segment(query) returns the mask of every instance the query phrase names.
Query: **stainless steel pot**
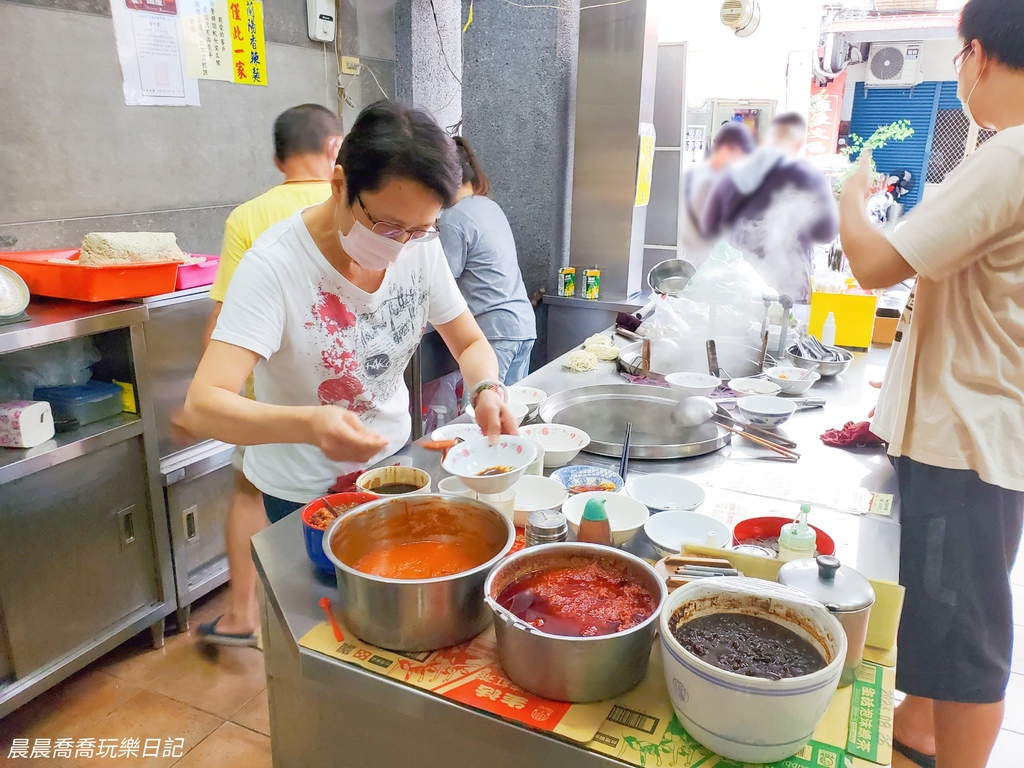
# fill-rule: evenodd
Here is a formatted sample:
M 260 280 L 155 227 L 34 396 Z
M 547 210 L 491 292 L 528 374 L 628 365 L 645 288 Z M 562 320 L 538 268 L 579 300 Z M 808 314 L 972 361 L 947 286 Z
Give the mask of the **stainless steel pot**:
M 425 495 L 381 499 L 358 508 L 331 523 L 324 534 L 324 553 L 335 565 L 338 599 L 334 602 L 345 624 L 361 640 L 386 649 L 409 652 L 433 650 L 461 643 L 474 637 L 488 626 L 492 615 L 484 600 L 484 584 L 489 570 L 513 547 L 515 531 L 511 521 L 491 505 L 466 497 Z M 418 580 L 386 578 L 360 572 L 352 566 L 365 554 L 384 546 L 426 541 L 456 542 L 479 553 L 479 566 L 450 576 Z
M 576 702 L 598 701 L 615 697 L 635 687 L 646 675 L 652 643 L 655 637 L 660 609 L 667 595 L 666 585 L 652 567 L 639 558 L 622 551 L 591 544 L 563 543 L 543 545 L 523 550 L 503 560 L 488 576 L 485 586 L 486 600 L 494 614 L 498 653 L 503 669 L 510 679 L 525 690 L 548 699 Z M 547 634 L 523 622 L 498 604 L 496 599 L 503 589 L 520 577 L 542 570 L 587 565 L 596 561 L 643 586 L 655 597 L 656 608 L 647 620 L 625 631 L 597 637 L 570 637 Z
M 847 637 L 847 654 L 840 681 L 840 687 L 852 684 L 863 659 L 871 608 L 875 601 L 875 593 L 869 581 L 858 572 L 847 566 L 842 566 L 836 557 L 822 555 L 814 559 L 801 559 L 788 562 L 780 568 L 777 579 L 780 584 L 800 590 L 824 605 L 840 622 Z

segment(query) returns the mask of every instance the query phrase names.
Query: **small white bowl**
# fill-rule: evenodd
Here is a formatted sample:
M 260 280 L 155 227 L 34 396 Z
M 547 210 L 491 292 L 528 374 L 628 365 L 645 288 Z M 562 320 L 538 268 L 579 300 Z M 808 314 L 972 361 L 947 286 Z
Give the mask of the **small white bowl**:
M 791 401 L 774 397 L 762 396 L 752 396 L 737 400 L 737 406 L 745 421 L 749 424 L 767 429 L 774 429 L 786 423 L 796 410 L 796 405 Z
M 675 475 L 665 474 L 652 474 L 648 475 L 635 475 L 626 482 L 626 493 L 652 509 L 661 510 L 694 510 L 702 504 L 705 498 L 705 491 L 694 482 Z
M 665 379 L 671 389 L 681 392 L 687 397 L 696 396 L 709 396 L 721 383 L 721 379 L 708 374 L 693 372 L 678 372 L 666 375 Z
M 792 367 L 778 366 L 766 370 L 765 373 L 770 381 L 780 387 L 782 394 L 791 395 L 797 395 L 805 393 L 811 386 L 822 377 L 815 371 Z
M 590 442 L 589 434 L 578 428 L 559 424 L 540 424 L 542 425 L 527 426 L 520 430 L 520 435 L 535 441 L 540 444 L 544 451 L 544 466 L 549 469 L 561 467 L 574 459 L 582 449 L 586 448 Z
M 584 509 L 590 499 L 605 499 L 605 507 L 612 533 L 613 544 L 620 547 L 633 538 L 650 516 L 648 508 L 640 502 L 626 495 L 606 492 L 586 492 L 572 496 L 563 503 L 562 510 L 570 527 L 574 532 L 578 532 Z
M 678 555 L 685 544 L 724 548 L 731 543 L 731 532 L 725 524 L 711 517 L 696 512 L 683 510 L 666 510 L 652 515 L 644 525 L 644 531 L 661 557 Z
M 449 450 L 441 467 L 450 474 L 460 478 L 466 486 L 482 494 L 499 494 L 510 489 L 520 478 L 536 456 L 536 449 L 531 441 L 523 438 L 504 435 L 493 446 L 487 437 L 465 442 Z M 492 467 L 507 467 L 508 471 L 492 475 L 480 475 Z
M 548 395 L 543 391 L 535 388 L 518 385 L 514 386 L 509 386 L 506 388 L 509 400 L 527 405 L 529 414 L 535 412 L 543 401 L 547 399 Z
M 531 512 L 539 510 L 558 510 L 569 497 L 567 490 L 556 480 L 541 476 L 534 476 L 528 475 L 521 478 L 511 489 L 515 494 L 515 507 L 516 517 L 515 524 L 521 527 L 525 526 L 526 519 Z
M 741 398 L 754 395 L 774 396 L 781 392 L 781 387 L 777 384 L 763 379 L 751 378 L 737 378 L 729 381 L 728 386 L 732 390 Z
M 431 493 L 431 478 L 429 474 L 421 469 L 409 466 L 387 466 L 366 471 L 358 477 L 355 484 L 358 490 L 376 495 L 381 498 L 387 498 L 427 494 Z M 416 490 L 401 494 L 378 493 L 378 488 L 394 484 L 407 484 L 415 486 Z
M 440 480 L 437 485 L 439 493 L 448 495 L 452 495 L 470 498 L 476 498 L 478 494 L 463 483 L 461 479 L 457 477 L 451 476 Z
M 507 405 L 515 419 L 516 426 L 521 425 L 529 413 L 529 407 L 519 401 L 510 400 Z M 475 412 L 472 405 L 466 406 L 466 413 L 475 420 Z
M 453 423 L 447 424 L 434 430 L 431 434 L 431 440 L 435 441 L 459 439 L 464 440 L 477 439 L 484 436 L 478 425 L 474 423 Z

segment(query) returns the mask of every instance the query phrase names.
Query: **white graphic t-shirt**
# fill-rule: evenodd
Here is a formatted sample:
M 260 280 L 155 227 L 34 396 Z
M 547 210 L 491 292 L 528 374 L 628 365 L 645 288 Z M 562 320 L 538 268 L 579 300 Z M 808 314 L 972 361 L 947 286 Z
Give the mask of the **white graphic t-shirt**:
M 409 394 L 402 375 L 428 323 L 440 326 L 457 318 L 468 306 L 457 288 L 438 240 L 417 244 L 389 269 L 380 288 L 372 294 L 359 289 L 337 272 L 317 248 L 298 212 L 267 230 L 246 253 L 230 285 L 212 339 L 254 351 L 262 357 L 254 372 L 257 401 L 288 406 L 336 405 L 356 413 L 366 426 L 386 437 L 389 446 L 370 462 L 375 463 L 403 447 L 410 437 Z M 295 444 L 256 445 L 245 451 L 244 474 L 262 493 L 304 504 L 324 494 L 339 477 L 364 468 L 360 464 L 330 461 L 316 446 Z

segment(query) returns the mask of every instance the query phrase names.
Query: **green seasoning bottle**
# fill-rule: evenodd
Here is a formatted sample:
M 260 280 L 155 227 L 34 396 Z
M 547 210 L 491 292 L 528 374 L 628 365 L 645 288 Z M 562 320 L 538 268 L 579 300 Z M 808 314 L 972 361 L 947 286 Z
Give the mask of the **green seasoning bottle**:
M 612 540 L 610 523 L 606 512 L 604 499 L 590 499 L 585 506 L 577 535 L 577 541 L 612 546 Z

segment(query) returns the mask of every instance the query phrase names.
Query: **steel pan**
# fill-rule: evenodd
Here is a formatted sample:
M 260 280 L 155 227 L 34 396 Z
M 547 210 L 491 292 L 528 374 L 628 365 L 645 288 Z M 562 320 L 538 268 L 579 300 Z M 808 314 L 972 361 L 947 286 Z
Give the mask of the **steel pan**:
M 693 372 L 708 373 L 706 342 L 692 339 L 656 339 L 651 341 L 651 372 L 663 376 L 677 372 Z M 760 349 L 724 340 L 716 343 L 719 365 L 732 378 L 757 375 Z M 621 347 L 619 364 L 622 369 L 634 375 L 643 375 L 640 369 L 642 341 Z M 771 355 L 766 355 L 766 368 L 774 364 Z
M 671 459 L 698 456 L 719 450 L 730 442 L 731 434 L 711 421 L 692 429 L 673 426 L 673 415 L 684 397 L 680 393 L 661 387 L 624 383 L 576 388 L 551 396 L 540 406 L 539 415 L 545 422 L 564 424 L 582 429 L 590 435 L 592 441 L 583 451 L 604 456 L 619 457 L 622 453 L 622 440 L 627 422 L 632 423 L 629 457 L 636 459 Z

